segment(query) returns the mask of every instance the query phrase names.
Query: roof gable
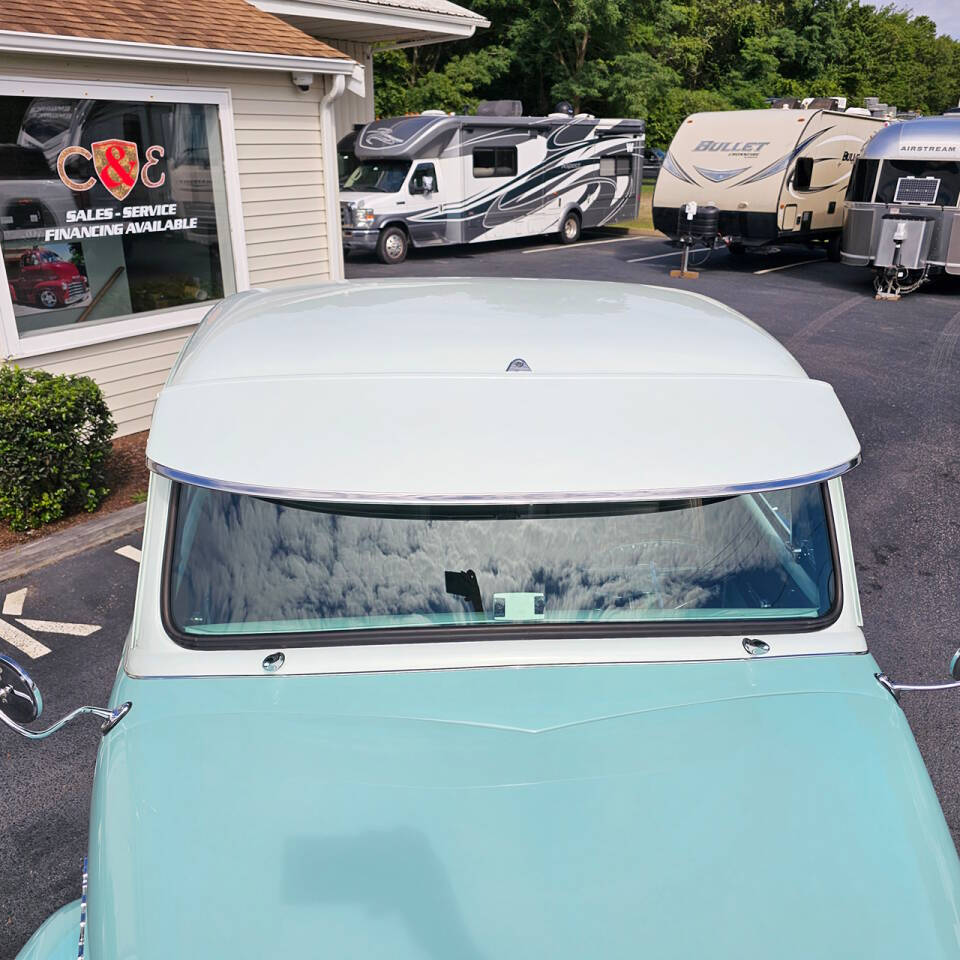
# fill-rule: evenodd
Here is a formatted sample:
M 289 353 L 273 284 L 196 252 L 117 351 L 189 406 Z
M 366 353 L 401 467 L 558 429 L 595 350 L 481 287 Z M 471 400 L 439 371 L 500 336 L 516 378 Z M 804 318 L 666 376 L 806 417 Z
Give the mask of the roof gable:
M 349 61 L 349 57 L 333 47 L 304 33 L 275 16 L 261 10 L 244 0 L 172 0 L 159 4 L 150 0 L 131 0 L 108 8 L 91 0 L 76 0 L 58 9 L 54 18 L 49 9 L 30 0 L 4 0 L 0 33 L 29 34 L 178 47 Z

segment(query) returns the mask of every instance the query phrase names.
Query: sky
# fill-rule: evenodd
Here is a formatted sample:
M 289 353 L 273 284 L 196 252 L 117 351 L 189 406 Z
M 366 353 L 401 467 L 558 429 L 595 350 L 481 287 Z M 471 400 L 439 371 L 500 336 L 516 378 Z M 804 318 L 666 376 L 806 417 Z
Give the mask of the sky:
M 956 39 L 960 40 L 960 0 L 895 0 L 894 6 L 912 9 L 915 15 L 926 15 L 936 23 L 939 33 L 947 33 Z M 884 6 L 883 2 L 876 2 L 874 6 Z

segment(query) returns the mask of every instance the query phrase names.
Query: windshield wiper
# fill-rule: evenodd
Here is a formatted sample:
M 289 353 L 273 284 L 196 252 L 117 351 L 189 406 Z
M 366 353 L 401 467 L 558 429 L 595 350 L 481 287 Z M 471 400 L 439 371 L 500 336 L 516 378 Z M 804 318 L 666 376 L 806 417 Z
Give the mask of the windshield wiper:
M 471 568 L 465 571 L 445 571 L 445 589 L 447 593 L 461 597 L 471 604 L 475 613 L 483 614 L 483 607 L 482 598 L 476 574 Z

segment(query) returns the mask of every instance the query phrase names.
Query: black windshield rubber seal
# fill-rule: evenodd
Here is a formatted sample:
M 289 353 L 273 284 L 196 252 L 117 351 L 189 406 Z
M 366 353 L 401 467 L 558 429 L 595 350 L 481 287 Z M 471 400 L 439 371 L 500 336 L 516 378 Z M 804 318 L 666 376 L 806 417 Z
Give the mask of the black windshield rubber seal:
M 584 639 L 594 636 L 613 638 L 744 636 L 816 632 L 830 626 L 838 619 L 843 608 L 843 579 L 831 500 L 826 481 L 819 484 L 827 525 L 833 565 L 834 595 L 832 607 L 819 618 L 715 620 L 707 621 L 612 622 L 493 624 L 456 626 L 404 627 L 326 631 L 202 635 L 184 633 L 173 621 L 171 606 L 173 551 L 182 483 L 172 482 L 168 511 L 160 592 L 160 611 L 162 624 L 169 637 L 180 646 L 195 650 L 273 650 L 281 648 L 331 647 L 493 641 Z

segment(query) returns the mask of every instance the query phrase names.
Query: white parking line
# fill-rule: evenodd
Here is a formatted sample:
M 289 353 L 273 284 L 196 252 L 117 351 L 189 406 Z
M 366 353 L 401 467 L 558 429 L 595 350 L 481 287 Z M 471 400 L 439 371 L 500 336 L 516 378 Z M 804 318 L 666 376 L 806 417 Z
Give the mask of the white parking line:
M 130 545 L 127 545 L 115 550 L 115 553 L 121 556 L 132 560 L 137 563 L 141 563 L 142 552 L 141 550 Z
M 625 262 L 632 263 L 641 262 L 663 258 L 682 254 L 682 250 L 677 250 L 666 253 L 639 258 L 629 259 Z
M 100 625 L 39 620 L 18 618 L 18 622 L 29 629 L 40 632 L 83 637 L 91 635 L 101 629 Z
M 22 614 L 24 602 L 27 592 L 27 588 L 24 588 L 7 594 L 4 600 L 2 611 L 3 615 L 18 616 Z
M 32 659 L 36 659 L 50 653 L 50 649 L 5 621 L 0 620 L 0 638 L 13 646 Z
M 557 252 L 565 249 L 571 250 L 590 245 L 604 244 L 622 242 L 630 240 L 661 240 L 659 237 L 629 236 L 590 241 L 583 241 L 568 245 L 561 244 L 540 246 L 540 247 L 524 249 L 521 252 L 525 254 L 549 252 Z
M 778 266 L 754 271 L 754 275 L 761 275 L 792 268 L 798 266 L 816 262 L 822 262 L 822 258 L 815 258 L 806 260 Z

